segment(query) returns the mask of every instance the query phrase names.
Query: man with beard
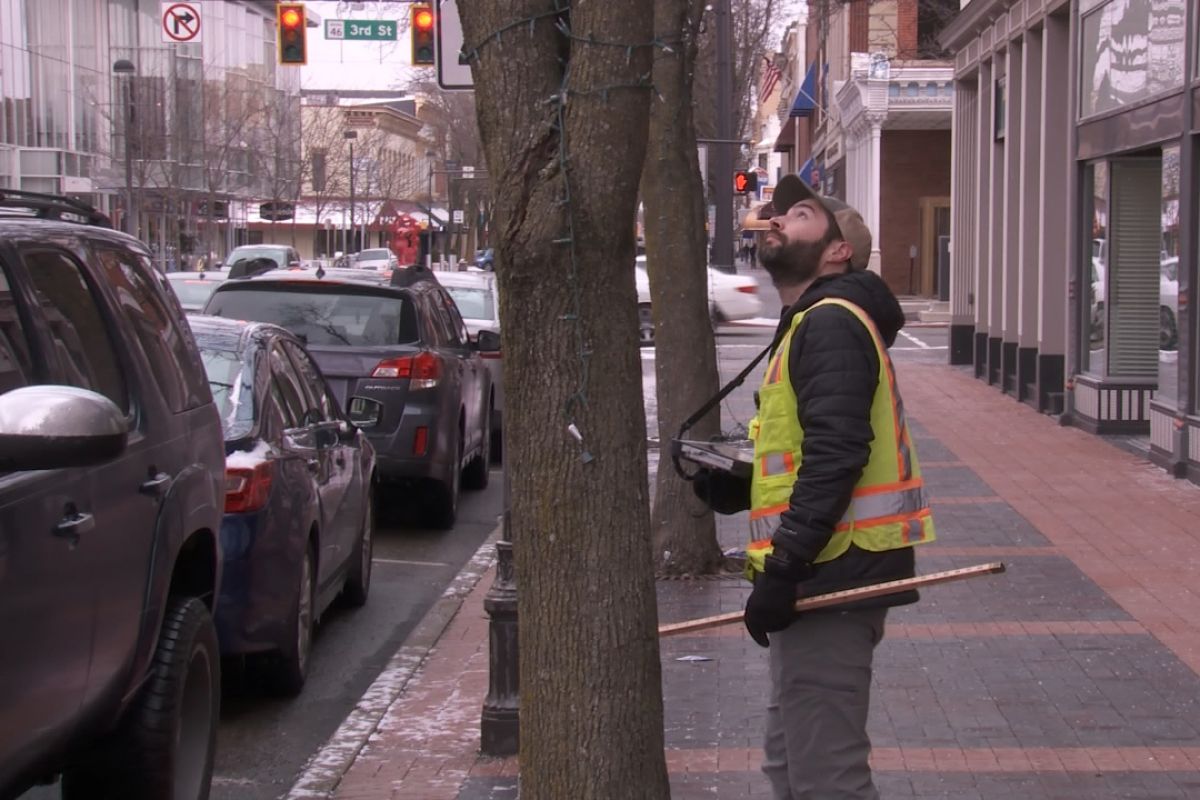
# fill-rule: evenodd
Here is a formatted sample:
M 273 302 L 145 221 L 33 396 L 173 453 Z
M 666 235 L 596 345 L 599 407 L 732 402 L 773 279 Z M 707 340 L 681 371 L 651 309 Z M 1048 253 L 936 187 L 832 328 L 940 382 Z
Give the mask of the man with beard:
M 747 482 L 726 473 L 702 471 L 695 484 L 697 493 L 721 514 L 750 509 L 752 541 L 747 551 L 747 575 L 754 583 L 744 613 L 745 626 L 756 643 L 769 649 L 771 688 L 768 704 L 763 768 L 779 800 L 878 800 L 868 764 L 870 742 L 866 729 L 874 647 L 881 641 L 888 607 L 917 601 L 914 591 L 796 615 L 793 604 L 800 597 L 910 577 L 916 573 L 913 545 L 934 540 L 933 522 L 888 351 L 905 319 L 897 299 L 877 274 L 866 270 L 872 237 L 860 214 L 837 199 L 820 196 L 795 175 L 788 175 L 775 188 L 768 231 L 761 235 L 758 256 L 780 294 L 784 309 L 751 426 L 754 449 L 753 477 Z

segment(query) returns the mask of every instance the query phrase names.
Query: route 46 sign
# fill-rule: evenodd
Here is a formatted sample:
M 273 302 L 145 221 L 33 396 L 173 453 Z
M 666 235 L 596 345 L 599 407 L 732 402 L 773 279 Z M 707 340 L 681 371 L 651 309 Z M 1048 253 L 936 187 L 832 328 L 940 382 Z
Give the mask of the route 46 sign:
M 168 43 L 196 43 L 201 42 L 201 11 L 199 2 L 177 2 L 173 0 L 164 0 L 161 4 L 161 21 L 162 41 Z

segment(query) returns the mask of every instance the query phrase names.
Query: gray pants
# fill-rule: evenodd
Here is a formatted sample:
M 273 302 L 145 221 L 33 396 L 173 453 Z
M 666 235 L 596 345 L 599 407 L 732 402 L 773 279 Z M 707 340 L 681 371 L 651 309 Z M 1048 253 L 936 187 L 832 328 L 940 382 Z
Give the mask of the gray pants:
M 886 609 L 804 614 L 785 631 L 770 634 L 769 661 L 772 687 L 768 706 L 763 771 L 771 782 L 776 800 L 879 800 L 868 763 L 871 744 L 866 729 L 874 647 L 883 639 Z

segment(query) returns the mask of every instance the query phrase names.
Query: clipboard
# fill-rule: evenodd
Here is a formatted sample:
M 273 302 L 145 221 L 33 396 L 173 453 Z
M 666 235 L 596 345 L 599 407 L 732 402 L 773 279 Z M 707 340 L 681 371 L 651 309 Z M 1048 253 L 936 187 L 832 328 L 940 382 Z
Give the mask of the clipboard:
M 750 440 L 710 442 L 684 439 L 672 439 L 672 454 L 675 458 L 686 460 L 705 468 L 721 471 L 749 481 L 753 471 L 753 444 Z

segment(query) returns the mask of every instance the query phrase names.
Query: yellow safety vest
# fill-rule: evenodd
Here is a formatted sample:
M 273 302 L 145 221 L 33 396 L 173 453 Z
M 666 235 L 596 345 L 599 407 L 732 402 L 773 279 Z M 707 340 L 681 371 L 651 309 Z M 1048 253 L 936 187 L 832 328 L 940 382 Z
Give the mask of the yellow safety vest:
M 890 357 L 873 320 L 862 308 L 844 299 L 828 298 L 795 315 L 770 362 L 759 393 L 759 410 L 750 425 L 750 436 L 754 443 L 754 470 L 751 482 L 751 542 L 747 550 L 746 576 L 753 581 L 754 571 L 762 572 L 765 558 L 772 550 L 770 539 L 789 503 L 798 469 L 802 467 L 803 430 L 798 419 L 798 403 L 789 378 L 789 353 L 795 330 L 809 311 L 823 305 L 838 305 L 853 313 L 869 331 L 878 353 L 879 377 L 871 409 L 872 440 L 868 462 L 852 493 L 851 502 L 824 549 L 816 556 L 815 563 L 830 561 L 845 553 L 851 544 L 869 551 L 888 551 L 935 540 L 934 526 L 915 450 L 911 440 Z

